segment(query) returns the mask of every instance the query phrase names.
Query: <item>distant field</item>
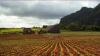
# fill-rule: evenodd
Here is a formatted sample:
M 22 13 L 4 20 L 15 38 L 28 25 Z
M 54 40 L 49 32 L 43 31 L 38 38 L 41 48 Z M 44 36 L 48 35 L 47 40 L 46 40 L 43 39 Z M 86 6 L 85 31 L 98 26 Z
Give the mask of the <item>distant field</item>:
M 61 32 L 61 35 L 68 36 L 89 36 L 90 35 L 91 36 L 96 35 L 100 35 L 100 32 L 94 32 L 90 31 L 92 32 L 84 31 L 68 31 L 64 32 Z
M 13 33 L 18 34 L 23 32 L 23 29 L 21 28 L 4 28 L 6 29 L 1 29 L 0 32 L 0 34 L 13 34 L 11 33 L 15 34 Z M 39 28 L 37 29 L 35 28 L 34 30 L 34 28 L 31 30 L 35 31 L 39 31 L 40 29 Z
M 94 31 L 61 31 L 61 33 L 59 34 L 66 36 L 73 36 L 74 35 L 75 36 L 80 35 L 78 36 L 87 35 L 100 35 L 100 32 Z M 6 29 L 1 29 L 0 32 L 0 34 L 6 34 L 15 33 L 19 33 L 23 32 L 22 28 L 4 28 Z M 31 29 L 34 31 L 39 31 L 41 29 L 37 28 L 38 29 L 35 28 Z M 48 33 L 46 34 L 50 34 L 52 33 Z
M 22 29 L 20 28 L 4 28 L 6 29 L 2 29 L 0 30 L 0 34 L 5 34 L 16 33 L 22 32 Z

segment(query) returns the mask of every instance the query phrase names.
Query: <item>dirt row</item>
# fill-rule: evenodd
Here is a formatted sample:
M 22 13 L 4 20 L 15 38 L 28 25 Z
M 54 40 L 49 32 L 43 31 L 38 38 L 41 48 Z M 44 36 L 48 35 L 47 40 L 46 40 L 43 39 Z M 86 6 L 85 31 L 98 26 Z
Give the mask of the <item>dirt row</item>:
M 80 43 L 83 41 L 88 39 L 82 39 L 84 38 L 80 39 L 77 39 L 67 38 L 60 36 L 52 36 L 52 38 L 47 38 L 43 40 L 40 40 L 40 38 L 37 39 L 37 41 L 43 41 L 44 43 L 37 46 L 33 45 L 29 45 L 19 46 L 0 46 L 0 56 L 100 56 L 100 47 L 99 49 L 100 45 L 96 46 L 96 45 L 91 46 L 93 45 L 87 45 L 83 43 Z M 35 38 L 30 38 L 33 39 Z M 39 35 L 38 37 L 40 37 Z M 50 37 L 49 35 L 48 37 Z

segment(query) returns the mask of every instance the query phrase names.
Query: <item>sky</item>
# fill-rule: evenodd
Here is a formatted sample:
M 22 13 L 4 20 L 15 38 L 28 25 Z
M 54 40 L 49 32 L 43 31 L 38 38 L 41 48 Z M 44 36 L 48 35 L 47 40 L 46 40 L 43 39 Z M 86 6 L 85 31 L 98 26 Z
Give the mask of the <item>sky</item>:
M 98 3 L 99 5 L 100 1 L 96 0 L 73 0 L 75 1 L 71 0 L 0 0 L 0 28 L 13 28 L 28 27 L 33 27 L 33 26 L 37 27 L 41 27 L 43 25 L 50 25 L 57 24 L 59 23 L 61 18 L 64 16 L 68 15 L 75 12 L 79 10 L 83 7 L 89 7 L 94 8 Z

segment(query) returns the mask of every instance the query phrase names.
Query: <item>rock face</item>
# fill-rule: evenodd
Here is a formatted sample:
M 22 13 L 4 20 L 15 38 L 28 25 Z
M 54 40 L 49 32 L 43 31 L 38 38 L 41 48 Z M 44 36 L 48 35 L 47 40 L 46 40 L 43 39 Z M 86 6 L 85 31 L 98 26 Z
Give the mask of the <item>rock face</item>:
M 72 13 L 73 14 L 68 15 L 61 18 L 61 20 L 59 24 L 60 24 L 60 26 L 61 28 L 66 28 L 67 26 L 72 25 L 72 24 L 77 25 L 78 27 L 83 27 L 84 26 L 84 27 L 90 27 L 91 28 L 91 27 L 96 27 L 96 28 L 99 28 L 100 27 L 100 4 L 95 7 L 95 8 L 87 8 L 87 7 L 84 7 L 80 9 L 79 11 L 77 11 L 75 13 Z M 92 26 L 90 27 L 90 26 Z

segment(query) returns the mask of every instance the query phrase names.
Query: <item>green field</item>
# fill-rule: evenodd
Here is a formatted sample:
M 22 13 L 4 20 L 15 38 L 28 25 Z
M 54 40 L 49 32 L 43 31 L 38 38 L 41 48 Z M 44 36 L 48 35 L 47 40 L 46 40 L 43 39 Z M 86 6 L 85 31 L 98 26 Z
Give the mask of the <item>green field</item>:
M 61 33 L 59 34 L 66 36 L 74 36 L 72 35 L 77 36 L 90 35 L 100 35 L 100 32 L 94 31 L 61 31 Z M 23 32 L 24 31 L 20 28 L 5 28 L 7 29 L 2 29 L 0 30 L 0 34 L 19 34 Z M 33 29 L 35 28 L 31 29 L 36 32 L 37 32 L 41 29 L 35 29 L 37 28 Z M 52 33 L 46 33 L 46 34 L 50 35 L 48 34 L 54 34 Z
M 96 35 L 100 35 L 100 32 L 94 32 L 82 31 L 68 31 L 64 32 L 61 32 L 61 35 L 68 36 L 89 36 Z
M 23 29 L 21 28 L 6 28 L 4 29 L 0 29 L 0 34 L 19 34 L 23 32 Z M 41 30 L 39 28 L 35 29 L 37 28 L 33 28 L 32 30 L 37 32 L 37 31 Z
M 22 32 L 22 29 L 20 28 L 4 28 L 6 29 L 2 29 L 0 30 L 0 34 L 5 34 L 14 33 L 18 33 Z

